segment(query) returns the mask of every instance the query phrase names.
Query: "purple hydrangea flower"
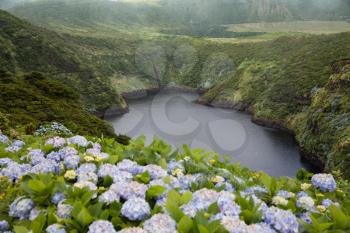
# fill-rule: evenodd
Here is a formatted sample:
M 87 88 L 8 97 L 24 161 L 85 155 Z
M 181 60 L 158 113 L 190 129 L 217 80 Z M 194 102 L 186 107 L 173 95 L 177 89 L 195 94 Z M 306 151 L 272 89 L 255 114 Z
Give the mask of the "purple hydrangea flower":
M 14 162 L 12 159 L 8 158 L 0 158 L 0 167 L 4 166 L 4 165 L 8 166 L 7 165 Z
M 309 224 L 313 223 L 312 222 L 312 218 L 311 220 L 310 214 L 309 212 L 305 212 L 301 214 L 300 213 L 299 217 L 301 220 Z
M 85 137 L 78 135 L 76 136 L 74 136 L 68 139 L 68 143 L 71 144 L 75 144 L 81 147 L 87 147 L 89 143 L 88 141 Z
M 338 205 L 336 204 L 340 205 L 337 203 L 336 203 L 329 199 L 325 199 L 322 201 L 322 205 L 326 207 L 327 208 L 332 205 Z
M 104 220 L 96 220 L 98 221 L 94 221 L 89 227 L 88 233 L 116 233 L 116 232 L 112 223 L 109 222 Z
M 53 151 L 49 153 L 46 157 L 48 159 L 52 160 L 56 162 L 60 162 L 61 160 L 61 154 L 58 152 Z
M 301 191 L 297 193 L 297 197 L 299 198 L 304 197 L 308 197 L 309 196 L 305 191 Z
M 294 196 L 293 193 L 290 192 L 285 190 L 281 190 L 277 193 L 277 197 L 278 196 L 288 199 L 293 197 Z
M 172 173 L 175 169 L 179 169 L 183 172 L 185 172 L 185 169 L 182 163 L 183 162 L 179 162 L 175 160 L 171 160 L 168 164 L 168 173 L 171 174 L 172 174 Z
M 8 144 L 9 142 L 9 138 L 1 132 L 1 129 L 0 132 L 0 143 Z
M 247 233 L 278 233 L 273 229 L 267 224 L 263 223 L 256 223 L 258 224 L 254 224 L 247 226 Z
M 264 217 L 264 219 L 265 223 L 269 224 L 272 226 L 278 231 L 282 233 L 297 233 L 299 228 L 299 225 L 296 216 L 289 210 L 283 210 L 276 207 L 271 207 L 265 212 Z
M 212 204 L 218 201 L 219 193 L 214 190 L 212 190 L 204 188 L 193 193 L 193 197 L 191 201 L 189 202 L 194 206 L 195 206 L 197 210 L 201 210 L 206 209 Z
M 331 174 L 315 174 L 312 178 L 311 180 L 313 185 L 318 188 L 319 188 L 324 192 L 328 192 L 326 191 L 333 192 L 334 192 L 336 188 L 336 182 L 334 178 Z
M 107 176 L 110 176 L 113 180 L 115 182 L 128 182 L 132 180 L 133 178 L 132 174 L 126 171 L 122 171 L 117 168 L 117 166 L 109 164 L 103 164 L 100 168 L 98 172 L 98 176 L 103 178 Z
M 59 224 L 53 224 L 49 226 L 46 229 L 46 233 L 66 233 L 66 230 L 65 230 L 63 225 Z
M 241 211 L 240 206 L 234 202 L 235 198 L 235 197 L 233 194 L 226 191 L 221 191 L 217 201 L 217 203 L 221 213 L 225 216 L 229 216 L 233 217 L 235 216 L 239 216 L 239 215 Z
M 9 215 L 12 217 L 16 217 L 20 219 L 21 220 L 28 219 L 30 215 L 31 210 L 34 208 L 34 202 L 30 199 L 25 198 L 22 196 L 14 200 L 14 201 L 10 206 Z
M 36 218 L 40 213 L 40 212 L 35 206 L 30 212 L 29 216 L 29 220 L 32 221 L 36 219 Z
M 85 172 L 87 173 L 82 173 L 78 174 L 78 182 L 82 182 L 87 181 L 91 182 L 95 184 L 97 184 L 98 180 L 98 176 L 95 173 L 91 172 Z
M 201 174 L 188 174 L 183 176 L 182 176 L 178 178 L 179 183 L 181 184 L 182 188 L 186 190 L 191 189 L 191 187 L 192 183 L 197 184 L 198 184 L 198 182 L 201 176 Z
M 149 219 L 144 222 L 143 227 L 147 232 L 158 233 L 172 233 L 176 232 L 177 226 L 176 222 L 169 216 L 164 214 L 156 214 Z
M 144 219 L 150 215 L 151 214 L 151 210 L 149 205 L 144 199 L 140 198 L 131 198 L 124 203 L 121 210 L 121 214 L 125 217 L 132 221 L 140 221 Z

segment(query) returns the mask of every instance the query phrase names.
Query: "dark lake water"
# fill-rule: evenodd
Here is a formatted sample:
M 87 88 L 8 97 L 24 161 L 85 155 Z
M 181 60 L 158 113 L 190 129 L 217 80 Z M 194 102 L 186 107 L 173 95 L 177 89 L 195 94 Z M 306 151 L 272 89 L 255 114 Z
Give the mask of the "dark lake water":
M 262 170 L 273 176 L 295 176 L 296 170 L 307 166 L 301 162 L 297 145 L 292 136 L 285 133 L 256 125 L 251 122 L 249 115 L 232 110 L 213 108 L 193 103 L 197 98 L 198 94 L 167 92 L 161 92 L 161 93 L 137 100 L 128 100 L 130 112 L 122 116 L 107 119 L 113 126 L 117 133 L 124 134 L 133 137 L 145 134 L 150 142 L 154 136 L 165 140 L 169 143 L 177 147 L 183 144 L 189 144 L 193 148 L 203 148 L 223 154 L 227 155 L 231 158 L 233 162 L 239 162 L 243 165 L 255 170 Z

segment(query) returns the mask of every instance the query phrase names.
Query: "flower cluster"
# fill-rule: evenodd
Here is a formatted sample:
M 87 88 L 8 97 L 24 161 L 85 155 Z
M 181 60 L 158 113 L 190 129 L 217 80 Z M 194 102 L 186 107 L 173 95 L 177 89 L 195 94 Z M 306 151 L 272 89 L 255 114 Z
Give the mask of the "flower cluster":
M 315 174 L 312 178 L 311 180 L 313 185 L 318 188 L 319 188 L 324 192 L 328 192 L 326 191 L 333 192 L 334 192 L 336 188 L 336 183 L 334 177 L 330 174 Z
M 313 214 L 323 215 L 324 219 L 329 219 L 333 206 L 341 208 L 345 197 L 336 199 L 340 189 L 331 175 L 323 174 L 314 175 L 311 179 L 305 179 L 301 181 L 290 179 L 293 185 L 286 185 L 286 180 L 281 179 L 280 183 L 271 189 L 265 182 L 259 181 L 259 173 L 222 166 L 214 157 L 197 166 L 208 166 L 208 171 L 197 170 L 195 165 L 191 174 L 188 164 L 196 165 L 195 159 L 186 155 L 178 154 L 170 158 L 165 157 L 158 165 L 157 160 L 147 163 L 149 158 L 139 158 L 140 164 L 130 158 L 136 158 L 135 151 L 142 150 L 139 145 L 119 146 L 103 148 L 104 140 L 88 141 L 85 137 L 77 135 L 69 138 L 57 137 L 46 138 L 38 143 L 30 145 L 31 141 L 15 141 L 9 146 L 20 148 L 12 158 L 0 158 L 0 174 L 17 186 L 22 180 L 26 182 L 29 177 L 45 177 L 43 184 L 37 180 L 29 185 L 22 185 L 19 197 L 13 198 L 8 208 L 8 221 L 0 221 L 0 232 L 13 231 L 13 223 L 25 225 L 43 215 L 50 216 L 50 221 L 46 220 L 43 231 L 50 233 L 84 232 L 93 233 L 177 233 L 186 221 L 193 221 L 188 227 L 216 222 L 228 232 L 233 233 L 241 232 L 248 233 L 289 233 L 304 232 L 303 223 L 312 223 Z M 114 157 L 120 157 L 119 161 L 108 162 L 112 157 L 102 151 L 108 151 Z M 49 190 L 47 195 L 42 195 L 41 190 Z M 189 217 L 180 223 L 183 214 Z M 150 148 L 144 148 L 148 153 Z M 31 187 L 33 192 L 27 192 Z M 190 232 L 197 232 L 193 228 Z M 32 174 L 42 174 L 37 176 Z
M 52 122 L 52 123 L 45 124 L 40 126 L 35 132 L 34 134 L 37 136 L 42 136 L 52 134 L 60 135 L 65 136 L 72 135 L 72 132 L 62 124 L 56 122 Z

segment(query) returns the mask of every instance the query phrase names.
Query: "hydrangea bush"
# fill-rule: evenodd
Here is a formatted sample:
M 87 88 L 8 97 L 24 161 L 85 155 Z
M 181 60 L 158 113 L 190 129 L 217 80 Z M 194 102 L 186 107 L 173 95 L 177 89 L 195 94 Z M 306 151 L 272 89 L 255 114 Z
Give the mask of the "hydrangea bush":
M 144 136 L 131 141 L 129 145 L 121 145 L 113 139 L 86 138 L 78 135 L 64 138 L 57 135 L 45 136 L 26 136 L 19 140 L 11 140 L 1 133 L 0 148 L 0 232 L 8 232 L 87 233 L 215 233 L 250 233 L 343 232 L 350 232 L 350 216 L 349 183 L 330 174 L 312 174 L 304 170 L 299 171 L 296 179 L 286 177 L 274 178 L 262 172 L 255 172 L 235 164 L 228 163 L 226 159 L 214 153 L 207 153 L 202 150 L 191 150 L 185 145 L 182 152 L 174 151 L 171 146 L 160 140 L 155 140 L 147 147 Z

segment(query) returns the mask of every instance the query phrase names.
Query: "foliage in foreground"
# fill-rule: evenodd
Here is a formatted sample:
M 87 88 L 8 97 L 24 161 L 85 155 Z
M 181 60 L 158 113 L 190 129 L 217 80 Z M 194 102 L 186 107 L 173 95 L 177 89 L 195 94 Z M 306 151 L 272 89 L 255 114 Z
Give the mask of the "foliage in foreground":
M 141 137 L 132 141 L 127 146 L 119 144 L 112 139 L 75 136 L 69 138 L 24 136 L 19 140 L 11 140 L 1 133 L 0 140 L 0 169 L 1 180 L 0 231 L 11 230 L 16 233 L 33 232 L 70 232 L 109 233 L 113 232 L 162 233 L 172 232 L 188 233 L 265 232 L 350 232 L 350 215 L 349 183 L 339 178 L 336 182 L 331 174 L 314 175 L 302 170 L 297 175 L 297 179 L 283 177 L 278 179 L 261 172 L 254 172 L 235 164 L 231 164 L 216 154 L 199 149 L 191 150 L 185 145 L 182 152 L 174 151 L 172 147 L 164 142 L 156 139 L 149 145 L 145 145 L 145 138 Z

